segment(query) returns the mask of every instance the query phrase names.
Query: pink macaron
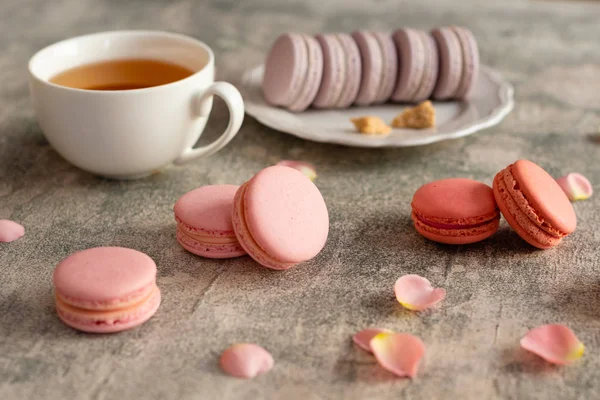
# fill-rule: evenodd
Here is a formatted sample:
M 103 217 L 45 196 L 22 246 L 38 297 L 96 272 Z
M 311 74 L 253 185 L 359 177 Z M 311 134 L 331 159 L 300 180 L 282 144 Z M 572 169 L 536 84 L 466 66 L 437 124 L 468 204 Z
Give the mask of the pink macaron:
M 233 226 L 240 244 L 255 261 L 268 268 L 279 270 L 284 270 L 315 257 L 324 247 L 329 232 L 329 220 L 327 208 L 322 195 L 312 181 L 295 169 L 283 166 L 273 166 L 262 170 L 237 190 L 233 212 Z
M 425 52 L 423 72 L 422 78 L 417 91 L 414 97 L 413 101 L 417 103 L 424 101 L 430 98 L 435 88 L 439 71 L 439 57 L 437 48 L 434 39 L 429 33 L 422 31 L 418 31 L 423 43 Z
M 412 211 L 411 217 L 418 232 L 425 237 L 434 241 L 447 244 L 467 244 L 477 242 L 488 238 L 498 230 L 500 214 L 491 187 L 475 180 L 458 178 L 435 181 L 424 185 L 415 192 L 411 203 Z
M 161 301 L 160 291 L 156 285 L 156 266 L 153 260 L 145 254 L 135 250 L 119 247 L 98 247 L 74 253 L 58 264 L 53 276 L 58 317 L 66 324 L 83 332 L 102 333 L 116 332 L 136 327 L 151 318 L 157 310 Z
M 321 83 L 323 68 L 323 56 L 321 48 L 314 38 L 304 34 L 292 33 L 284 33 L 274 43 L 266 60 L 262 87 L 265 100 L 271 105 L 285 107 L 293 111 L 303 111 L 313 102 Z
M 459 88 L 463 79 L 463 69 L 464 63 L 462 47 L 459 38 L 454 30 L 446 27 L 433 29 L 431 33 L 435 40 L 438 48 L 440 61 L 439 74 L 433 96 L 437 100 L 448 100 L 453 98 L 458 94 Z
M 502 214 L 510 226 L 516 231 L 519 236 L 530 244 L 541 249 L 547 249 L 558 245 L 564 238 L 575 230 L 577 222 L 576 214 L 568 198 L 557 182 L 544 170 L 536 164 L 528 160 L 518 160 L 501 171 L 494 177 L 493 188 L 495 197 Z
M 422 36 L 416 29 L 404 28 L 394 32 L 393 37 L 400 58 L 399 73 L 395 89 L 391 97 L 395 102 L 411 102 L 415 101 L 421 85 L 425 72 L 425 66 L 427 50 Z
M 375 35 L 371 32 L 367 31 L 357 31 L 352 33 L 353 38 L 357 44 L 361 55 L 362 73 L 360 88 L 356 100 L 356 104 L 360 106 L 367 106 L 372 104 L 377 101 L 380 90 L 384 68 L 382 50 Z
M 174 212 L 177 223 L 177 239 L 183 248 L 194 254 L 209 258 L 230 258 L 245 255 L 246 253 L 237 240 L 232 224 L 231 213 L 235 194 L 239 187 L 234 185 L 212 185 L 200 187 L 185 194 L 174 204 Z

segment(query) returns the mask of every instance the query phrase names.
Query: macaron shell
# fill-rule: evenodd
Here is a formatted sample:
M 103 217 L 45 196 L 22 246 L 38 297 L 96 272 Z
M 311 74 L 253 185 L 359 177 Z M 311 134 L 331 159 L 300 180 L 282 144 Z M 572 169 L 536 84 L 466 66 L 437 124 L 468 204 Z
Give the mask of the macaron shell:
M 307 51 L 307 72 L 299 96 L 289 107 L 290 110 L 297 112 L 303 111 L 311 105 L 315 98 L 320 87 L 323 73 L 323 54 L 322 49 L 316 39 L 308 35 L 302 35 Z
M 307 60 L 308 56 L 305 42 L 300 34 L 290 33 L 280 35 L 274 43 L 270 51 L 265 64 L 265 70 L 262 87 L 265 100 L 272 105 L 288 107 L 299 95 L 307 73 L 308 65 Z
M 434 222 L 448 224 L 475 224 L 490 220 L 498 215 L 497 207 L 492 188 L 485 184 L 474 180 L 462 178 L 452 178 L 431 182 L 419 188 L 414 194 L 411 205 L 414 212 Z
M 391 97 L 394 101 L 401 102 L 413 102 L 420 87 L 424 72 L 425 58 L 425 47 L 421 37 L 415 29 L 405 28 L 394 32 L 393 37 L 397 50 L 399 58 L 399 74 L 395 89 Z
M 56 305 L 57 313 L 60 319 L 67 325 L 78 330 L 91 333 L 113 333 L 133 328 L 142 324 L 151 318 L 157 311 L 161 303 L 161 294 L 159 289 L 155 286 L 151 294 L 142 302 L 128 308 L 109 311 L 93 311 L 76 308 L 57 299 Z
M 345 85 L 337 105 L 338 108 L 346 108 L 352 105 L 355 101 L 357 97 L 361 82 L 362 65 L 360 52 L 356 43 L 350 35 L 343 33 L 336 34 L 336 36 L 341 45 L 345 55 L 346 65 L 346 80 Z
M 185 225 L 187 230 L 191 232 L 200 233 L 207 236 L 229 236 L 234 237 L 233 226 L 231 220 L 231 210 L 233 206 L 233 199 L 240 186 L 234 185 L 208 185 L 193 190 L 184 194 L 175 204 L 173 209 L 176 219 Z
M 346 67 L 345 55 L 340 43 L 337 39 L 334 34 L 320 35 L 315 36 L 322 49 L 323 53 L 323 71 L 321 84 L 313 103 L 314 108 L 333 108 L 339 101 L 345 85 Z
M 126 305 L 136 301 L 147 293 L 148 286 L 154 285 L 156 274 L 156 265 L 152 259 L 145 254 L 135 250 L 119 247 L 99 247 L 81 251 L 73 254 L 57 265 L 53 276 L 55 288 L 58 294 L 69 303 L 79 307 L 103 309 Z
M 421 102 L 430 98 L 433 92 L 438 77 L 439 69 L 439 56 L 435 41 L 429 33 L 422 31 L 418 31 L 418 32 L 422 39 L 425 51 L 425 60 L 423 77 L 419 88 L 414 98 L 414 102 Z
M 365 31 L 357 31 L 352 33 L 352 37 L 355 41 L 359 49 L 361 55 L 362 73 L 360 88 L 355 103 L 361 106 L 366 106 L 371 104 L 376 101 L 381 82 L 381 78 L 383 71 L 383 66 L 381 50 L 376 38 L 372 33 Z
M 563 239 L 555 236 L 543 230 L 533 221 L 529 217 L 520 207 L 509 192 L 509 188 L 505 182 L 505 174 L 508 170 L 504 170 L 496 175 L 493 185 L 494 195 L 501 212 L 507 222 L 516 232 L 520 237 L 533 246 L 542 249 L 549 249 L 559 244 Z
M 245 199 L 248 183 L 246 183 L 237 191 L 235 198 L 235 203 L 232 218 L 236 235 L 240 244 L 250 257 L 263 266 L 276 270 L 286 270 L 296 265 L 296 263 L 285 263 L 272 257 L 263 250 L 253 238 L 246 221 L 245 207 Z
M 438 48 L 440 64 L 438 79 L 433 93 L 433 97 L 438 100 L 446 100 L 454 97 L 457 93 L 462 76 L 463 64 L 463 58 L 461 45 L 454 31 L 448 28 L 439 28 L 433 30 L 431 33 L 435 40 Z
M 288 167 L 278 166 L 273 166 L 263 170 L 254 176 L 248 184 L 244 198 L 245 218 L 249 230 L 256 243 L 268 254 L 275 259 L 284 263 L 297 263 L 309 260 L 318 254 L 324 246 L 328 235 L 329 225 L 328 211 L 322 196 L 314 183 L 298 171 Z
M 478 46 L 475 38 L 471 31 L 463 27 L 455 26 L 451 28 L 457 36 L 461 45 L 463 57 L 463 71 L 460 83 L 455 96 L 458 99 L 468 98 L 476 84 L 479 74 L 479 68 L 480 64 Z
M 373 32 L 381 51 L 383 68 L 382 69 L 382 75 L 380 85 L 376 99 L 373 103 L 378 104 L 387 102 L 395 88 L 398 72 L 398 53 L 394 41 L 389 33 L 377 32 Z
M 572 205 L 564 192 L 555 180 L 543 169 L 536 164 L 528 160 L 519 160 L 509 167 L 510 170 L 521 191 L 531 207 L 536 213 L 541 221 L 542 226 L 548 225 L 566 235 L 571 233 L 576 229 L 577 221 L 576 215 Z
M 457 229 L 440 229 L 429 226 L 421 222 L 413 213 L 411 217 L 414 223 L 415 229 L 423 236 L 430 240 L 435 241 L 440 243 L 457 245 L 475 243 L 486 239 L 493 235 L 498 230 L 499 224 L 499 218 L 491 221 L 487 224 L 475 228 Z

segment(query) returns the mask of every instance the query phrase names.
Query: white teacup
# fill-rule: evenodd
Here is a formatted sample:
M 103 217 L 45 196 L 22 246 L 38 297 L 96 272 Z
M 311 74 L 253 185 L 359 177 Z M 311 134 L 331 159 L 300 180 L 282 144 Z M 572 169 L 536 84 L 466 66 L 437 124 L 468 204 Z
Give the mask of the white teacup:
M 223 148 L 238 132 L 244 118 L 244 107 L 241 95 L 235 87 L 225 82 L 214 82 L 214 54 L 206 44 L 192 38 L 177 34 L 155 31 L 115 31 L 82 36 L 62 41 L 42 49 L 32 57 L 29 63 L 30 88 L 34 107 L 39 123 L 47 139 L 60 155 L 73 164 L 86 171 L 111 178 L 130 179 L 146 176 L 171 163 L 180 164 L 199 157 L 208 156 Z M 100 91 L 71 88 L 51 83 L 50 79 L 59 73 L 75 67 L 91 63 L 121 59 L 154 59 L 177 64 L 193 71 L 191 76 L 165 85 L 133 90 Z M 210 145 L 197 148 L 193 147 L 203 131 L 212 107 L 213 95 L 222 97 L 230 110 L 230 121 L 224 133 Z

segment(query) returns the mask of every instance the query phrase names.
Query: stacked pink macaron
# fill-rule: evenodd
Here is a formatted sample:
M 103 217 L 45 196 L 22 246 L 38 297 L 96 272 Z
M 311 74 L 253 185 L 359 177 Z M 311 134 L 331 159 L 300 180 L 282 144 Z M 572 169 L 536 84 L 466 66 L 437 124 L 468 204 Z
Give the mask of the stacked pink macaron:
M 399 29 L 392 33 L 357 31 L 351 34 L 343 33 L 319 34 L 314 37 L 306 34 L 285 33 L 275 41 L 267 57 L 262 87 L 265 99 L 271 105 L 284 107 L 292 111 L 299 112 L 311 107 L 319 109 L 346 108 L 352 105 L 365 106 L 384 103 L 390 101 L 412 103 L 432 98 L 438 100 L 465 99 L 471 94 L 479 73 L 479 55 L 477 43 L 472 33 L 464 27 L 453 26 L 437 28 L 429 32 L 408 28 Z

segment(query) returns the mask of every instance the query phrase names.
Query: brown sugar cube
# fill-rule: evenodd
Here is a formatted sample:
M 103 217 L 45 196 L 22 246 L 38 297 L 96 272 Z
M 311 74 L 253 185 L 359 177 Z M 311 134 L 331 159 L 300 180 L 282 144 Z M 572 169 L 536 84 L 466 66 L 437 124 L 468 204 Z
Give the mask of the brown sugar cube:
M 381 118 L 374 116 L 363 116 L 365 117 L 353 118 L 352 117 L 351 121 L 359 132 L 366 135 L 373 135 L 384 136 L 390 134 L 392 128 L 386 124 Z
M 395 128 L 400 128 L 423 129 L 435 127 L 435 109 L 432 105 L 431 101 L 428 100 L 421 103 L 414 107 L 408 108 L 394 118 L 391 125 Z

